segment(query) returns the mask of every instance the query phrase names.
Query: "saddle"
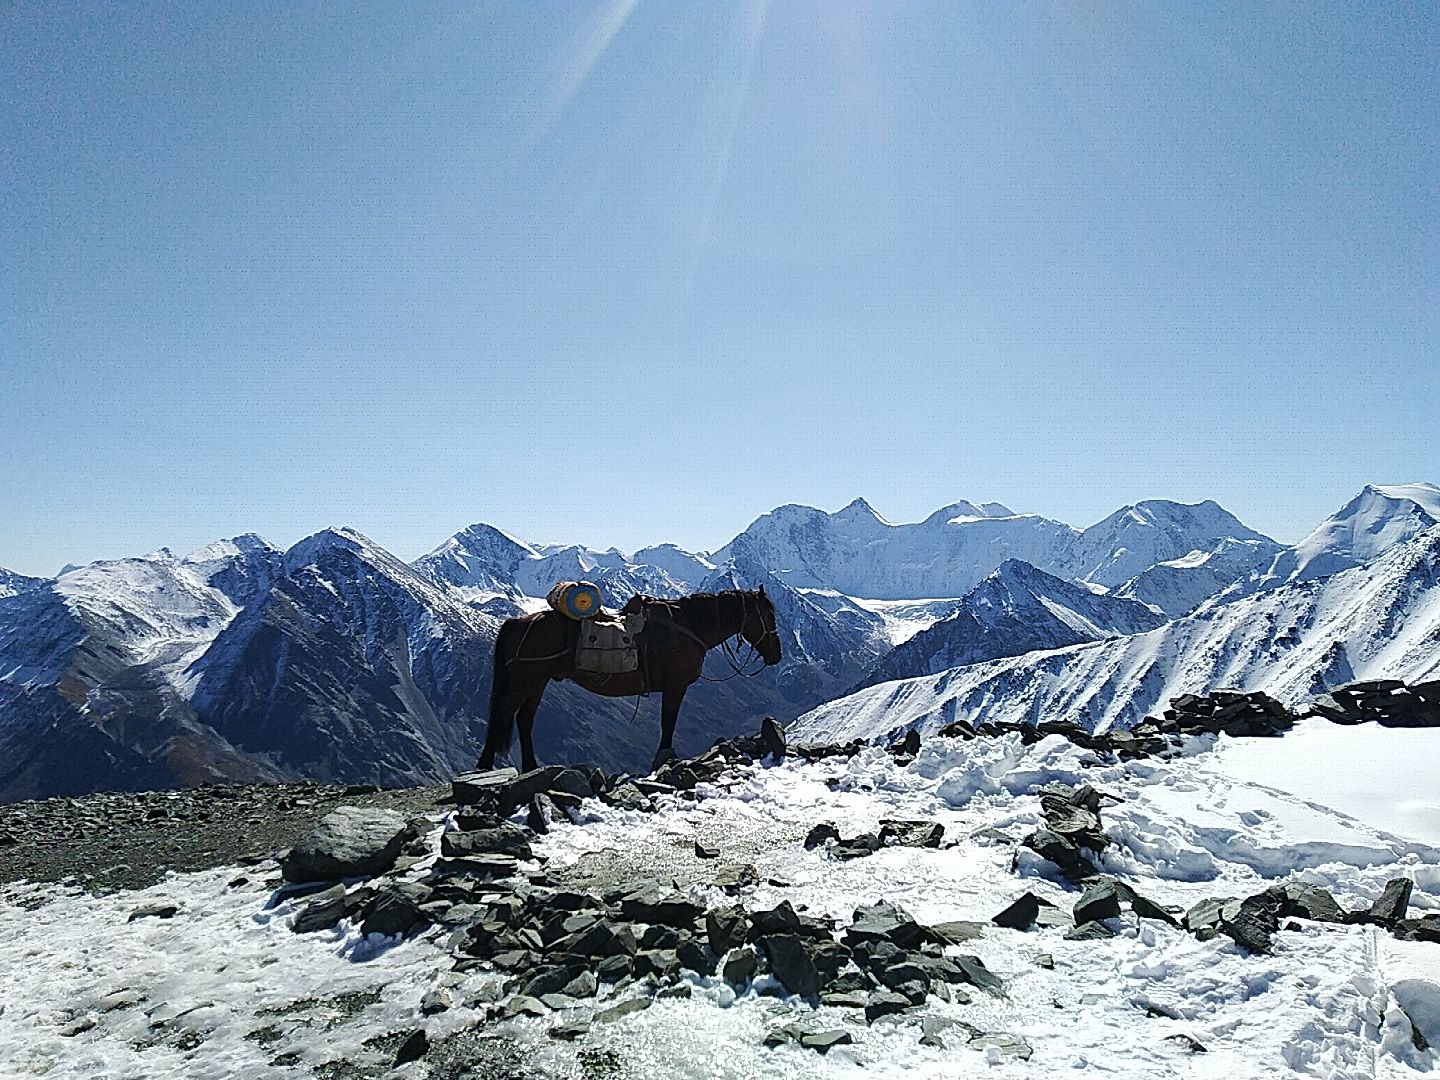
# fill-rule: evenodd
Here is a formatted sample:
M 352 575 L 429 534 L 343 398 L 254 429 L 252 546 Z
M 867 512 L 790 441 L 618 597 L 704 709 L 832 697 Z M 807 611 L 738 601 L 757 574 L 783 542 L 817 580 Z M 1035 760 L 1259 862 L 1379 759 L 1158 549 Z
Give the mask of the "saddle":
M 614 614 L 604 613 L 587 619 L 580 623 L 575 653 L 575 668 L 580 671 L 602 674 L 615 674 L 636 671 L 639 667 L 639 656 L 636 638 L 646 623 L 643 611 L 635 610 Z

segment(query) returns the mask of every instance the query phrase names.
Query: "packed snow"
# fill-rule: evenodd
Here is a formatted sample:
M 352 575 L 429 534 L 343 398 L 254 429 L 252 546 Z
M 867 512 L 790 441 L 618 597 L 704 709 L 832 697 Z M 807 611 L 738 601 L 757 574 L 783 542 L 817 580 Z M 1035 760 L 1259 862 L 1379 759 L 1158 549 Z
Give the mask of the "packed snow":
M 1433 776 L 1415 772 L 1415 762 L 1440 762 L 1440 728 L 1390 728 L 1373 725 L 1341 727 L 1319 717 L 1304 719 L 1282 739 L 1224 739 L 1215 763 L 1231 777 L 1285 791 L 1344 813 L 1402 837 L 1440 846 L 1440 784 Z
M 855 906 L 885 898 L 925 921 L 987 920 L 1028 889 L 1067 906 L 1077 896 L 1037 857 L 980 829 L 1020 838 L 1043 822 L 1034 788 L 1045 782 L 1090 783 L 1125 800 L 1101 814 L 1112 843 L 1101 864 L 1152 900 L 1182 907 L 1209 896 L 1245 896 L 1287 878 L 1322 885 L 1347 907 L 1367 906 L 1391 877 L 1413 879 L 1412 914 L 1440 910 L 1440 852 L 1284 791 L 1231 775 L 1234 746 L 1212 755 L 1204 738 L 1182 760 L 1107 765 L 1056 736 L 1027 747 L 1013 736 L 990 741 L 929 740 L 908 766 L 873 747 L 852 758 L 745 768 L 690 801 L 667 797 L 656 815 L 586 803 L 583 824 L 558 827 L 535 844 L 551 873 L 606 878 L 673 875 L 707 903 L 723 898 L 687 855 L 696 838 L 720 848 L 722 859 L 754 863 L 763 882 L 742 898 L 754 910 L 788 899 L 799 909 L 848 921 Z M 997 1077 L 1088 1073 L 1129 1077 L 1409 1077 L 1434 1069 L 1437 1055 L 1415 1049 L 1410 1023 L 1440 1046 L 1440 945 L 1396 942 L 1374 927 L 1310 923 L 1279 933 L 1273 955 L 1250 955 L 1224 936 L 1205 942 L 1163 924 L 1125 915 L 1113 940 L 1067 942 L 1058 929 L 1023 932 L 993 927 L 966 947 L 1006 980 L 1006 996 L 962 1005 L 931 998 L 923 1013 L 1021 1037 L 1034 1049 L 1028 1064 L 954 1038 L 949 1046 L 921 1046 L 918 1018 L 856 1024 L 853 1010 L 809 1007 L 766 978 L 739 994 L 716 978 L 692 977 L 692 998 L 666 1000 L 566 1044 L 549 1039 L 548 1030 L 571 1014 L 491 1022 L 484 1031 L 518 1041 L 535 1075 L 580 1076 L 585 1055 L 602 1047 L 627 1075 L 686 1077 L 953 1075 L 980 1070 Z M 160 1075 L 263 1077 L 287 1062 L 300 1075 L 340 1059 L 383 1067 L 395 1036 L 423 1025 L 433 1042 L 475 1023 L 500 992 L 496 975 L 467 974 L 455 990 L 458 1006 L 429 1019 L 418 1014 L 420 996 L 451 966 L 439 933 L 418 940 L 361 939 L 353 928 L 295 936 L 287 925 L 304 900 L 273 895 L 254 871 L 219 870 L 172 878 L 148 891 L 97 898 L 63 887 L 6 886 L 0 893 L 9 933 L 0 938 L 0 972 L 7 989 L 0 1021 L 0 1057 L 6 1075 L 136 1078 Z M 890 816 L 943 822 L 949 846 L 938 849 L 895 847 L 846 863 L 799 843 L 812 824 L 831 820 L 847 835 Z M 807 1017 L 856 1039 L 823 1057 L 798 1047 L 763 1048 L 769 1027 Z M 180 905 L 174 919 L 125 921 L 133 907 L 158 900 Z M 425 1077 L 422 1061 L 395 1071 L 398 1077 Z M 1412 759 L 1407 776 L 1422 778 L 1425 761 Z

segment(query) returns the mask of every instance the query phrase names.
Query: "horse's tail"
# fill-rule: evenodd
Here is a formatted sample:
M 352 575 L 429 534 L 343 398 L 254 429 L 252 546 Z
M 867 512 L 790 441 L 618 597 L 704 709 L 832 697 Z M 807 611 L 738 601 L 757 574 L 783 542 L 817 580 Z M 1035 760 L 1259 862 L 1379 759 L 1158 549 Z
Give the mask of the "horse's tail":
M 505 655 L 508 644 L 520 623 L 508 619 L 502 626 L 495 643 L 486 745 L 486 754 L 493 760 L 493 755 L 505 753 L 510 747 L 514 733 L 515 710 L 505 708 L 509 687 L 509 666 Z

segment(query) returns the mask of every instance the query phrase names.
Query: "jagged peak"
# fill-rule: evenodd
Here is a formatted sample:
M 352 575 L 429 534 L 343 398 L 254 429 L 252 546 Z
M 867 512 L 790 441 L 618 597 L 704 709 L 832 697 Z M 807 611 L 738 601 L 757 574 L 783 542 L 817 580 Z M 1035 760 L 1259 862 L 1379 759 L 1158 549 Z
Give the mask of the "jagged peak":
M 257 533 L 247 532 L 234 537 L 217 540 L 187 553 L 180 561 L 186 563 L 201 563 L 229 557 L 238 554 L 245 555 L 264 552 L 281 553 L 281 549 Z
M 498 540 L 512 545 L 531 555 L 535 554 L 534 546 L 502 529 L 484 522 L 477 522 L 468 526 L 451 538 L 447 543 L 469 540 L 474 541 L 479 540 L 492 543 Z
M 321 530 L 299 541 L 285 552 L 285 569 L 287 574 L 313 562 L 324 553 L 331 551 L 351 551 L 361 554 L 378 553 L 383 550 L 367 537 L 352 528 L 344 526 L 332 526 Z
M 834 519 L 870 519 L 883 524 L 890 524 L 862 497 L 857 497 L 840 510 L 831 515 Z

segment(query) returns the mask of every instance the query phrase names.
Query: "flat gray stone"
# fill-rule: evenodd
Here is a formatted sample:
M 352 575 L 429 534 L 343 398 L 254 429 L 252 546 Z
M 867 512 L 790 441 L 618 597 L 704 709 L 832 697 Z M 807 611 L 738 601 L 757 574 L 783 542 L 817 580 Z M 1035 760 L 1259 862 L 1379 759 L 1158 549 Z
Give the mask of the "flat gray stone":
M 318 822 L 309 835 L 292 849 L 281 862 L 282 876 L 289 882 L 334 881 L 352 877 L 373 877 L 384 873 L 393 867 L 402 849 L 414 834 L 403 816 L 393 810 L 350 806 L 342 806 L 329 813 Z

